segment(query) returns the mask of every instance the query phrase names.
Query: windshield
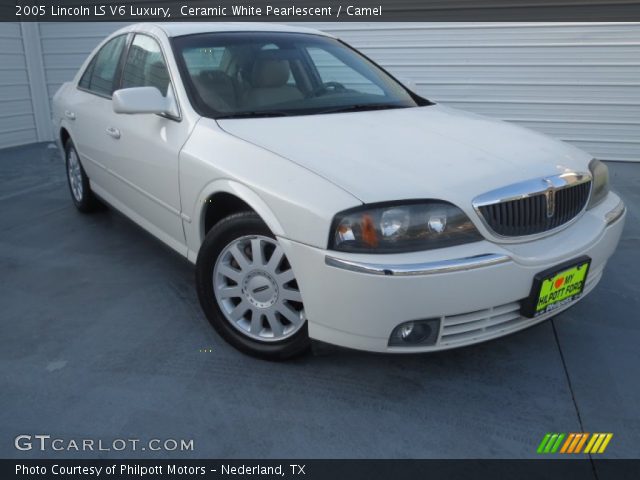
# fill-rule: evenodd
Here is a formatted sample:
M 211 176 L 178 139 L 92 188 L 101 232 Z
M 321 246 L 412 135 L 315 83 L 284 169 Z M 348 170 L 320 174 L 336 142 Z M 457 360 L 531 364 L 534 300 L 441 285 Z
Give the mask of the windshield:
M 299 115 L 390 108 L 405 108 L 431 104 L 410 92 L 379 67 L 354 50 L 335 39 L 318 35 L 289 33 L 236 32 L 200 34 L 174 38 L 173 47 L 191 102 L 200 114 L 215 118 L 228 118 Z

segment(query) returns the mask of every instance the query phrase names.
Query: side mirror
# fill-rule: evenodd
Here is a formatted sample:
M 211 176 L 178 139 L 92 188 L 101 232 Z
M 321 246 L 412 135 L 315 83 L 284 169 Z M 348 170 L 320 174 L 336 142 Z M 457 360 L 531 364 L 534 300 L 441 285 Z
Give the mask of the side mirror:
M 406 88 L 415 93 L 417 93 L 417 84 L 413 80 L 406 78 L 400 78 L 398 79 Z
M 168 114 L 174 116 L 178 116 L 177 110 L 171 87 L 167 97 L 162 96 L 161 92 L 155 87 L 148 86 L 146 87 L 137 87 L 121 89 L 114 92 L 112 98 L 113 109 L 115 113 L 128 114 Z

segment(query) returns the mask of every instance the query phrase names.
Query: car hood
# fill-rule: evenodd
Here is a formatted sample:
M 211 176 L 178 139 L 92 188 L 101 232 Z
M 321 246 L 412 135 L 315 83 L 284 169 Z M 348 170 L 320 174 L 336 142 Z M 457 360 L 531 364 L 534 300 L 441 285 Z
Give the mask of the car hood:
M 589 155 L 576 148 L 515 125 L 438 105 L 414 108 L 271 118 L 218 120 L 218 124 L 227 132 L 288 159 L 312 171 L 344 189 L 365 203 L 394 200 L 428 198 L 446 199 L 469 211 L 472 197 L 502 186 L 537 177 L 553 175 L 567 171 L 587 171 Z

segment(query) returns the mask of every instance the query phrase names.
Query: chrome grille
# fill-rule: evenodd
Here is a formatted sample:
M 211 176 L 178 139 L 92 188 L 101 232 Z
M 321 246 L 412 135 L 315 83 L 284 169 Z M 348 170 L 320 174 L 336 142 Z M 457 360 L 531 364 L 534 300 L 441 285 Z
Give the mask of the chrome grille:
M 590 177 L 583 177 L 568 184 L 556 187 L 550 179 L 544 179 L 549 186 L 536 192 L 518 195 L 519 198 L 513 198 L 493 203 L 485 202 L 475 206 L 488 227 L 499 236 L 509 237 L 533 235 L 552 230 L 568 222 L 577 216 L 585 207 L 589 197 L 591 185 Z M 558 176 L 552 179 L 557 180 Z

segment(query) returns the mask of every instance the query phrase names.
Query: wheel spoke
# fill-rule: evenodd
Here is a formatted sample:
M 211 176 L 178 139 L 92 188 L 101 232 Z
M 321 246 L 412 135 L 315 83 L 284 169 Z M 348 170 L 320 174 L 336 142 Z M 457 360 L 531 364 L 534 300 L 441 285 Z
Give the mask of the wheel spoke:
M 278 307 L 278 312 L 282 315 L 293 324 L 297 326 L 300 324 L 301 320 L 299 312 L 295 311 L 288 306 L 284 303 L 280 303 Z
M 219 296 L 221 299 L 234 298 L 241 297 L 242 295 L 242 290 L 240 286 L 235 286 L 231 287 L 225 287 L 217 291 L 219 292 Z
M 278 274 L 278 281 L 282 283 L 283 284 L 287 283 L 295 279 L 295 277 L 292 269 L 290 269 L 285 271 Z
M 252 262 L 253 266 L 264 266 L 264 254 L 262 248 L 262 243 L 259 238 L 255 238 L 251 240 Z
M 231 248 L 230 252 L 233 257 L 239 264 L 241 270 L 245 270 L 249 268 L 249 261 L 244 253 L 240 249 L 237 243 Z
M 296 290 L 284 288 L 281 291 L 281 295 L 283 299 L 289 300 L 291 301 L 302 302 L 302 298 L 300 292 Z
M 282 325 L 273 311 L 266 312 L 266 317 L 270 327 L 273 333 L 273 336 L 276 337 L 282 336 L 283 332 L 283 325 Z
M 266 269 L 271 272 L 275 272 L 278 266 L 282 260 L 284 253 L 281 247 L 277 245 L 272 254 L 266 266 Z
M 223 265 L 219 267 L 218 272 L 225 277 L 229 278 L 237 283 L 239 283 L 241 279 L 241 272 L 239 272 L 226 265 Z
M 246 312 L 250 308 L 248 303 L 243 299 L 229 314 L 232 320 L 237 321 L 241 318 L 243 317 L 243 316 Z
M 255 335 L 259 335 L 263 328 L 262 325 L 262 316 L 263 315 L 258 312 L 254 311 L 252 313 L 252 318 L 250 326 L 250 333 L 254 334 Z

